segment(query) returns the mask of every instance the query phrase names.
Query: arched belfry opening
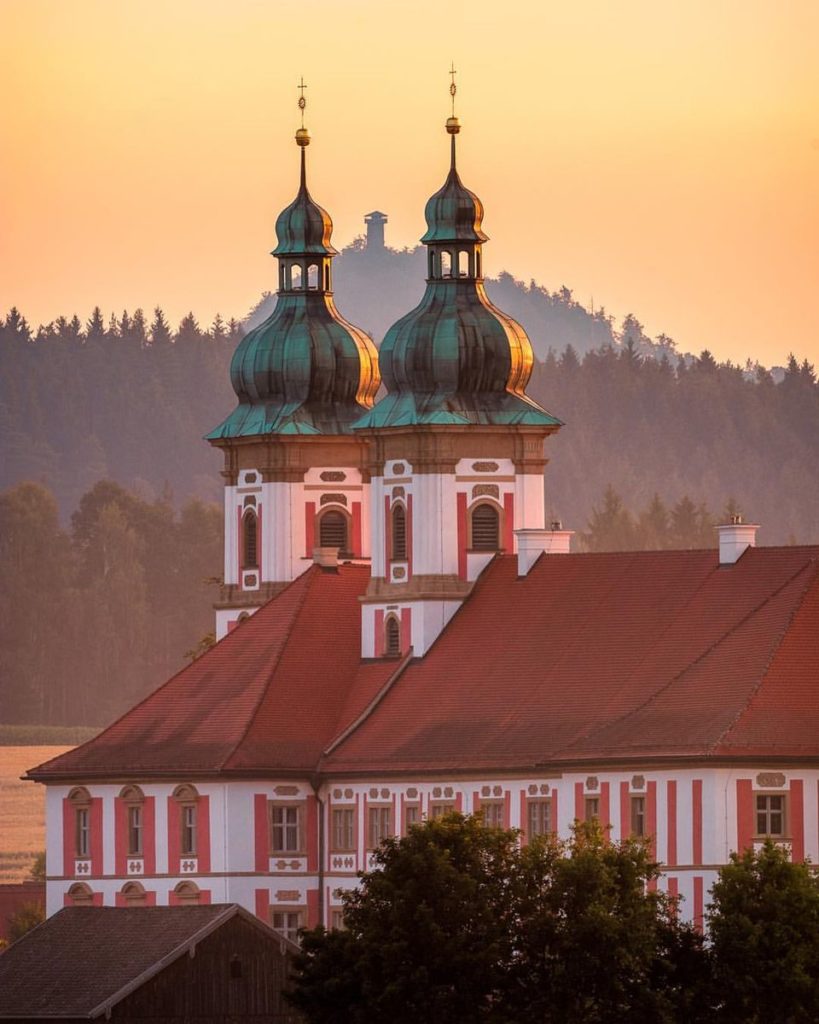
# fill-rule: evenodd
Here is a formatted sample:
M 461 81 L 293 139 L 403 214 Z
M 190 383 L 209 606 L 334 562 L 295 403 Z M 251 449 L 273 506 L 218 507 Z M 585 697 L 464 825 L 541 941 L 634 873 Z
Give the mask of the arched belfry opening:
M 399 657 L 401 653 L 400 626 L 397 616 L 389 615 L 385 622 L 384 650 L 387 657 Z
M 242 530 L 243 534 L 242 541 L 243 569 L 253 569 L 258 568 L 258 522 L 257 513 L 252 509 L 248 509 L 245 513 L 242 520 Z
M 340 554 L 349 554 L 349 517 L 339 509 L 329 509 L 320 514 L 318 534 L 320 547 L 337 548 Z
M 471 549 L 475 551 L 496 551 L 500 549 L 500 511 L 496 505 L 488 502 L 482 502 L 473 507 L 470 518 L 471 532 Z

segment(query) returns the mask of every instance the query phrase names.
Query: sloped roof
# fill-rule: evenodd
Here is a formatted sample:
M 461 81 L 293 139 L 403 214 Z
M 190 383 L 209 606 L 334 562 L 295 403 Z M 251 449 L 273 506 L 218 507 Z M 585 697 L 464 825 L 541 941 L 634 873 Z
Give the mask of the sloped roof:
M 181 907 L 120 908 L 104 907 L 72 907 L 62 909 L 8 948 L 0 957 L 0 1018 L 95 1018 L 188 951 L 216 929 L 238 914 L 283 950 L 298 951 L 295 947 L 236 904 Z
M 424 659 L 413 662 L 366 721 L 321 764 L 326 772 L 508 769 L 582 762 L 725 756 L 819 757 L 819 548 L 750 548 L 734 566 L 719 566 L 716 551 L 610 553 L 541 557 L 526 577 L 518 579 L 515 557 L 497 557 L 478 581 L 471 596 Z
M 368 686 L 360 682 L 354 687 L 360 656 L 359 596 L 365 591 L 370 573 L 366 566 L 342 565 L 335 571 L 314 566 L 208 651 L 92 740 L 32 770 L 29 776 L 39 779 L 147 774 L 282 771 L 313 772 L 324 747 L 340 729 L 337 719 L 359 692 L 362 708 L 370 698 Z M 394 666 L 378 664 L 373 685 Z
M 341 566 L 336 574 L 313 567 L 234 632 L 94 740 L 30 772 L 37 779 L 164 774 L 384 773 L 527 769 L 589 762 L 720 757 L 819 758 L 819 547 L 749 548 L 735 565 L 719 566 L 717 551 L 605 553 L 541 557 L 526 577 L 518 578 L 516 557 L 498 555 L 483 573 L 465 603 L 426 656 L 401 667 L 393 660 L 360 662 L 360 601 L 369 579 L 366 567 Z

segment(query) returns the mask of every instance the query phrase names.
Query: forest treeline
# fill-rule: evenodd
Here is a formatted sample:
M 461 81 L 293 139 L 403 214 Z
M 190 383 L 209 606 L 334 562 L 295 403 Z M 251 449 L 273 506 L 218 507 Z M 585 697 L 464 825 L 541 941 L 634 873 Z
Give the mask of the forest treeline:
M 83 725 L 106 724 L 186 663 L 186 656 L 213 626 L 214 579 L 222 570 L 222 509 L 191 498 L 177 513 L 166 498 L 147 502 L 110 481 L 101 481 L 80 498 L 67 530 L 60 527 L 55 496 L 40 484 L 25 481 L 0 494 L 0 720 L 3 724 L 24 723 Z

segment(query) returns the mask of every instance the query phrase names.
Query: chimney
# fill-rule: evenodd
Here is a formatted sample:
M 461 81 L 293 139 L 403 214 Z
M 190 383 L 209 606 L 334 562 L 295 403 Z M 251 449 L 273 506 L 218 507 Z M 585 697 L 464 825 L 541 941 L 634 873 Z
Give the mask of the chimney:
M 741 515 L 737 514 L 731 516 L 730 523 L 717 526 L 719 534 L 719 565 L 730 565 L 736 563 L 745 550 L 756 545 L 756 532 L 760 526 L 753 524 L 745 524 Z
M 338 547 L 317 547 L 313 549 L 313 563 L 324 569 L 337 569 L 339 549 Z
M 518 576 L 522 577 L 527 575 L 532 566 L 541 554 L 570 554 L 571 539 L 574 535 L 574 531 L 563 530 L 561 522 L 556 520 L 551 523 L 549 529 L 521 529 L 514 531 L 517 539 L 518 553 Z

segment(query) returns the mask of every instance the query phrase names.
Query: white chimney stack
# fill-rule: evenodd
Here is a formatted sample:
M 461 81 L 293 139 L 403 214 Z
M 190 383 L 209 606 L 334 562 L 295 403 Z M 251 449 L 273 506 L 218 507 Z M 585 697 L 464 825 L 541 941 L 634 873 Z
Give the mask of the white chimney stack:
M 745 550 L 756 545 L 756 532 L 760 526 L 756 524 L 745 524 L 741 515 L 732 515 L 730 523 L 717 526 L 719 534 L 719 562 L 722 566 L 736 563 Z
M 522 577 L 527 575 L 535 561 L 543 554 L 570 554 L 571 539 L 574 535 L 574 531 L 562 530 L 562 524 L 558 521 L 554 521 L 549 529 L 521 529 L 514 531 L 517 539 L 518 563 L 518 576 Z
M 338 561 L 339 547 L 317 547 L 313 549 L 313 562 L 317 565 L 326 568 L 333 568 L 338 566 Z

